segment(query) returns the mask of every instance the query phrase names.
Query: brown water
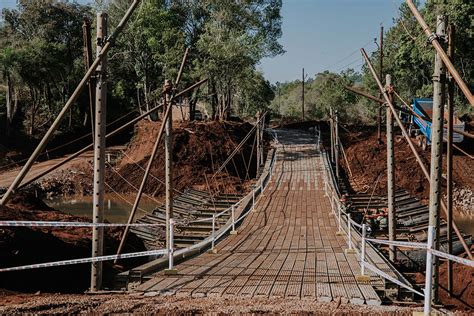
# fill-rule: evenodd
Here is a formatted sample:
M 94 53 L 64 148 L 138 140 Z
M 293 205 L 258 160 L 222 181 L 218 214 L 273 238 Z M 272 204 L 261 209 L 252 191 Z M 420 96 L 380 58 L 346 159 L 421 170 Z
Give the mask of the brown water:
M 122 195 L 123 199 L 119 199 L 117 196 L 110 195 L 106 195 L 105 200 L 105 219 L 111 223 L 126 223 L 132 208 L 135 199 L 135 195 Z M 92 196 L 77 196 L 79 197 L 57 198 L 44 201 L 51 207 L 73 215 L 82 216 L 92 218 L 92 207 L 93 205 Z M 135 218 L 138 218 L 151 211 L 157 207 L 157 203 L 149 198 L 142 197 Z M 123 200 L 124 198 L 128 203 Z
M 469 214 L 465 213 L 455 212 L 454 216 L 455 220 L 456 223 L 459 229 L 465 233 L 474 236 L 474 211 Z

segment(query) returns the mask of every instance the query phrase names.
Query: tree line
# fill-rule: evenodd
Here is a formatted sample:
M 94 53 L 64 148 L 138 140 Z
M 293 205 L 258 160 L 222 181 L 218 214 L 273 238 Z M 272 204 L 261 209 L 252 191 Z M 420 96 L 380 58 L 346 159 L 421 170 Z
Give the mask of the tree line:
M 396 90 L 405 100 L 409 101 L 416 97 L 433 97 L 432 78 L 435 53 L 407 5 L 403 3 L 400 7 L 392 27 L 385 32 L 383 50 L 383 74 L 390 74 Z M 306 117 L 310 119 L 327 119 L 330 106 L 338 110 L 342 121 L 349 123 L 374 124 L 378 105 L 374 102 L 358 96 L 344 89 L 346 85 L 355 86 L 375 96 L 379 96 L 379 90 L 368 68 L 364 65 L 361 70 L 357 72 L 352 69 L 347 69 L 337 73 L 326 71 L 316 74 L 305 82 L 305 101 Z M 449 23 L 453 24 L 456 30 L 455 39 L 455 60 L 454 64 L 472 91 L 474 87 L 474 24 L 473 20 L 474 8 L 474 2 L 470 0 L 447 1 L 427 0 L 420 10 L 422 15 L 433 31 L 436 27 L 436 16 L 440 14 L 446 15 Z M 273 87 L 276 97 L 272 102 L 271 107 L 274 113 L 295 118 L 301 117 L 301 79 L 290 82 L 278 83 Z M 457 87 L 455 93 L 455 109 L 457 116 L 469 119 L 472 115 L 472 109 Z M 371 62 L 379 74 L 379 63 L 380 49 L 378 45 L 376 50 L 370 56 Z
M 261 59 L 283 53 L 283 49 L 278 40 L 281 36 L 281 0 L 251 0 L 247 1 L 209 0 L 182 1 L 177 0 L 142 0 L 125 29 L 108 54 L 108 115 L 112 118 L 134 111 L 143 112 L 157 104 L 164 80 L 175 78 L 186 47 L 191 48 L 180 89 L 204 78 L 209 78 L 207 86 L 193 92 L 189 100 L 191 108 L 199 101 L 206 104 L 213 119 L 227 119 L 231 115 L 254 115 L 256 111 L 268 108 L 274 92 L 270 84 L 256 68 Z M 94 40 L 95 12 L 106 11 L 108 15 L 109 30 L 113 30 L 130 4 L 130 0 L 99 1 L 93 6 L 58 0 L 47 1 L 19 0 L 17 8 L 3 10 L 0 25 L 0 129 L 8 133 L 21 131 L 33 136 L 41 134 L 50 124 L 85 73 L 83 25 L 86 20 L 92 23 L 92 44 Z M 88 93 L 84 91 L 61 128 L 65 130 L 73 130 L 90 124 Z

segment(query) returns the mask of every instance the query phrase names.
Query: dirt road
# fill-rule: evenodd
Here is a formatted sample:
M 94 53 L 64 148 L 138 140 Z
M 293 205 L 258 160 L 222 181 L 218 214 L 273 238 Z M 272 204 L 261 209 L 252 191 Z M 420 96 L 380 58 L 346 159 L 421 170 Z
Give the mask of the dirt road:
M 49 168 L 55 165 L 68 156 L 57 158 L 41 162 L 35 163 L 30 171 L 25 178 L 23 182 L 29 181 L 31 179 L 40 174 Z M 90 150 L 75 158 L 57 169 L 57 171 L 62 170 L 66 170 L 70 168 L 74 165 L 84 162 L 92 161 L 93 157 L 93 152 L 94 151 Z M 0 173 L 0 186 L 5 188 L 9 186 L 14 180 L 21 168 L 16 168 L 5 172 Z M 124 149 L 124 146 L 111 146 L 113 147 L 107 148 L 107 152 L 111 153 L 119 151 Z

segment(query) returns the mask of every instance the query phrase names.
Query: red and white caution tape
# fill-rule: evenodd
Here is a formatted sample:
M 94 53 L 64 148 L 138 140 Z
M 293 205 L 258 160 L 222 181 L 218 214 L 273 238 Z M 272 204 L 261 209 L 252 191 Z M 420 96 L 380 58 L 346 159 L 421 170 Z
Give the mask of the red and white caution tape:
M 387 274 L 374 266 L 371 264 L 365 261 L 364 264 L 365 267 L 371 270 L 382 277 L 404 288 L 421 296 L 424 296 L 424 294 L 416 290 L 408 285 L 403 283 Z
M 413 242 L 393 241 L 383 240 L 370 238 L 366 238 L 366 241 L 369 241 L 375 243 L 394 246 L 411 248 L 420 249 L 425 249 L 427 248 L 427 244 L 423 243 Z
M 134 227 L 145 227 L 149 226 L 153 227 L 160 226 L 166 226 L 162 223 L 133 223 L 129 224 L 111 223 L 100 223 L 78 222 L 72 222 L 50 221 L 0 221 L 0 227 L 123 227 L 127 226 Z
M 167 253 L 167 249 L 162 249 L 158 250 L 146 251 L 141 252 L 129 253 L 117 255 L 110 255 L 104 256 L 74 259 L 59 261 L 44 263 L 35 264 L 13 267 L 5 268 L 1 268 L 0 272 L 8 272 L 25 270 L 41 268 L 62 266 L 69 265 L 87 263 L 107 261 L 118 259 L 123 259 L 139 257 L 161 255 Z
M 433 255 L 454 261 L 467 266 L 474 267 L 474 261 L 464 258 L 449 254 L 433 249 L 429 249 L 429 250 Z

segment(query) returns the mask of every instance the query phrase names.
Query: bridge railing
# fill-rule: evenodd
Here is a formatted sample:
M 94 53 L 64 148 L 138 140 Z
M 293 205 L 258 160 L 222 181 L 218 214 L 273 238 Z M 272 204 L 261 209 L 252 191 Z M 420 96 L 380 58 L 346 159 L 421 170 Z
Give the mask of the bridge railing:
M 433 275 L 429 270 L 433 268 L 433 261 L 435 256 L 456 262 L 470 267 L 474 267 L 474 261 L 469 259 L 453 255 L 434 249 L 434 244 L 435 230 L 433 226 L 428 226 L 428 238 L 427 243 L 396 241 L 391 241 L 372 238 L 367 238 L 367 228 L 365 223 L 358 223 L 351 219 L 350 212 L 346 212 L 345 207 L 340 200 L 339 193 L 336 188 L 334 176 L 326 155 L 321 155 L 322 163 L 325 167 L 324 178 L 324 191 L 330 202 L 331 207 L 331 211 L 337 219 L 338 225 L 338 235 L 346 235 L 349 252 L 353 251 L 359 256 L 360 270 L 360 275 L 355 277 L 361 281 L 370 281 L 370 277 L 366 273 L 365 269 L 367 268 L 378 275 L 414 293 L 424 297 L 424 315 L 428 315 L 431 308 L 432 278 L 426 278 L 423 293 L 389 275 L 370 263 L 366 259 L 366 246 L 370 243 L 415 249 L 426 250 L 426 268 L 425 275 Z M 361 240 L 359 248 L 353 246 L 352 238 L 352 234 L 354 227 L 359 228 L 361 235 Z M 342 223 L 344 215 L 346 218 L 346 228 Z M 320 137 L 318 137 L 318 142 L 317 147 L 320 148 Z

